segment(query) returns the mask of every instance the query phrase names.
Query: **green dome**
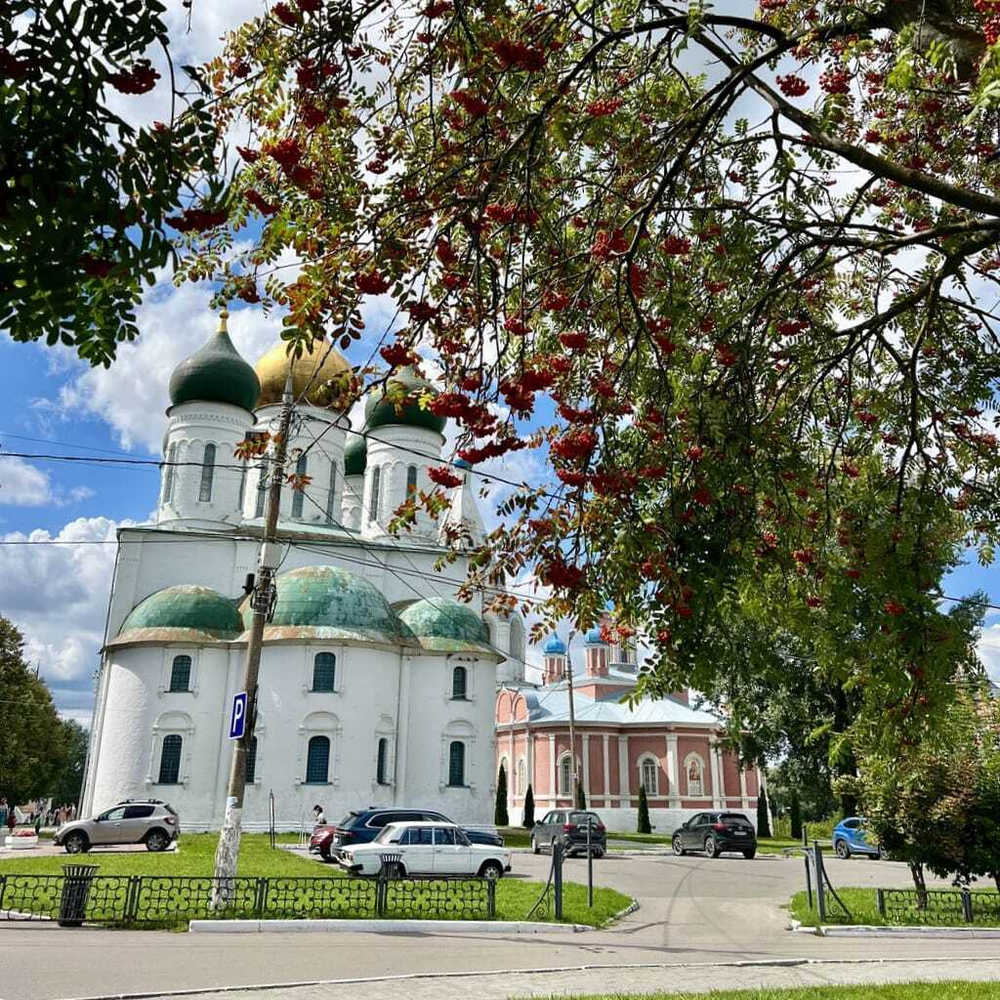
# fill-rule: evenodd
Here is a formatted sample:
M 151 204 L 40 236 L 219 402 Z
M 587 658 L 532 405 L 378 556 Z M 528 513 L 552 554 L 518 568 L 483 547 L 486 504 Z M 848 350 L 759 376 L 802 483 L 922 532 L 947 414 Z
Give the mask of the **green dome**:
M 372 641 L 413 643 L 413 633 L 395 614 L 382 594 L 369 582 L 354 574 L 333 566 L 310 566 L 289 571 L 276 577 L 277 599 L 273 616 L 264 633 L 267 639 L 339 638 Z M 252 612 L 247 599 L 241 609 L 246 627 L 250 626 Z
M 226 323 L 228 315 L 224 310 L 220 317 L 219 329 L 205 345 L 175 368 L 169 380 L 169 394 L 172 406 L 192 401 L 227 403 L 252 412 L 260 394 L 260 384 L 253 367 L 244 360 L 236 350 L 229 337 Z
M 400 616 L 402 620 L 420 638 L 452 639 L 472 643 L 489 643 L 489 634 L 487 626 L 477 614 L 466 605 L 449 598 L 433 597 L 417 601 L 404 609 Z
M 210 588 L 196 585 L 175 585 L 153 593 L 135 606 L 125 619 L 119 631 L 118 640 L 199 638 L 203 640 L 228 640 L 237 637 L 243 630 L 243 623 L 234 603 Z M 178 630 L 183 630 L 184 635 L 172 634 Z
M 394 403 L 385 399 L 385 394 L 381 391 L 369 397 L 365 407 L 366 429 L 370 430 L 387 425 L 405 425 L 427 428 L 443 434 L 446 424 L 446 420 L 421 407 L 417 401 L 417 396 L 429 392 L 437 396 L 437 391 L 430 382 L 417 376 L 410 366 L 401 369 L 389 379 L 388 386 L 401 386 L 409 399 L 398 412 Z
M 367 458 L 367 442 L 362 433 L 354 433 L 349 431 L 347 443 L 344 452 L 344 470 L 345 476 L 361 476 L 365 473 Z

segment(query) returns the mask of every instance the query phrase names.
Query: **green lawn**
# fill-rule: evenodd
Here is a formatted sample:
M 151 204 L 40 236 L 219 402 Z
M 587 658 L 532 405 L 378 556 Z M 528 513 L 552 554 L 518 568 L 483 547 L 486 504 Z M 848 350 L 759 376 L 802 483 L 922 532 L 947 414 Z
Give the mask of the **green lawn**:
M 832 899 L 827 906 L 827 924 L 848 923 L 870 925 L 918 925 L 927 923 L 918 912 L 904 913 L 890 920 L 879 915 L 875 888 L 837 888 L 837 893 L 851 913 L 851 919 L 847 920 Z M 997 926 L 1000 922 L 1000 899 L 996 890 L 973 890 L 973 913 L 975 918 L 972 925 Z M 792 897 L 789 907 L 790 915 L 807 926 L 819 926 L 818 911 L 808 909 L 808 898 L 803 890 Z M 990 901 L 994 916 L 991 920 L 988 915 L 976 914 L 975 896 L 986 896 Z M 948 925 L 963 926 L 966 922 L 957 913 L 955 919 L 946 921 Z
M 144 851 L 131 853 L 92 851 L 85 855 L 30 858 L 5 856 L 0 863 L 0 874 L 61 874 L 64 863 L 96 863 L 99 875 L 153 875 L 204 876 L 212 873 L 217 834 L 186 834 L 181 837 L 179 850 L 175 852 L 153 853 Z M 249 834 L 242 837 L 239 870 L 240 876 L 263 877 L 290 876 L 343 878 L 344 871 L 335 865 L 322 865 L 301 854 L 279 849 L 271 850 L 266 834 Z M 595 887 L 594 908 L 586 906 L 586 886 L 574 883 L 564 883 L 564 921 L 599 926 L 632 903 L 631 898 L 612 889 Z M 542 890 L 543 883 L 505 877 L 497 886 L 497 918 L 503 920 L 523 920 Z M 536 913 L 533 920 L 552 920 L 551 907 L 548 915 L 543 911 Z M 298 837 L 293 835 L 288 839 L 294 843 Z
M 995 1000 L 1000 994 L 1000 987 L 994 983 L 952 982 L 887 985 L 833 986 L 787 989 L 765 989 L 730 991 L 714 991 L 710 993 L 661 993 L 638 995 L 621 993 L 571 998 L 571 1000 Z

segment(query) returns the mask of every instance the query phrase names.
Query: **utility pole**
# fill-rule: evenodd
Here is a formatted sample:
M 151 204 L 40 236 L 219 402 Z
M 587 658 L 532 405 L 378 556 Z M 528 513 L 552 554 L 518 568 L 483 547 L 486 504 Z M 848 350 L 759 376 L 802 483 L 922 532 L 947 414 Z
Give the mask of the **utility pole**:
M 215 857 L 212 908 L 224 907 L 232 898 L 237 870 L 241 833 L 247 757 L 255 728 L 258 679 L 264 628 L 270 614 L 274 589 L 273 577 L 281 559 L 276 541 L 281 492 L 293 406 L 292 391 L 292 370 L 290 365 L 282 399 L 278 436 L 276 440 L 255 584 L 250 598 L 253 615 L 250 630 L 242 689 L 247 695 L 246 722 L 243 736 L 234 742 L 225 813 Z
M 575 721 L 573 679 L 573 667 L 571 655 L 571 643 L 576 632 L 574 628 L 569 634 L 567 643 L 566 672 L 569 712 L 571 771 L 571 777 L 573 805 L 575 809 L 578 781 L 576 765 L 575 742 Z

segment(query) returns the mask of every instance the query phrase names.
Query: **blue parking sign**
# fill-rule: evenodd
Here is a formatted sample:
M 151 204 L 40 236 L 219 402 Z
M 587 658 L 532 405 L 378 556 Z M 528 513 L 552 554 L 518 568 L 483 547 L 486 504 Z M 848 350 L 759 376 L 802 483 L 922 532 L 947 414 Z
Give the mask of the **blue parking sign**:
M 230 719 L 229 734 L 229 739 L 239 739 L 243 737 L 245 731 L 247 704 L 247 692 L 239 692 L 234 695 Z

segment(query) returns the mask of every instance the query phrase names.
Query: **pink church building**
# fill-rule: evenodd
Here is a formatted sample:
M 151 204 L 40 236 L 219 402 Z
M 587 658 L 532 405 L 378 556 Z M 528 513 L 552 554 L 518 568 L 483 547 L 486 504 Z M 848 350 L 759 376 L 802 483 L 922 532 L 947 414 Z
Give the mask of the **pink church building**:
M 549 809 L 574 806 L 574 771 L 582 783 L 589 808 L 598 812 L 609 830 L 636 831 L 640 787 L 645 788 L 653 832 L 666 835 L 698 812 L 724 809 L 742 812 L 756 825 L 758 778 L 756 767 L 741 768 L 737 756 L 722 747 L 723 723 L 711 714 L 691 707 L 686 693 L 629 704 L 623 700 L 638 681 L 635 650 L 606 643 L 597 627 L 586 634 L 584 674 L 573 673 L 576 768 L 570 755 L 569 699 L 566 675 L 570 663 L 565 644 L 555 635 L 545 643 L 542 685 L 501 686 L 496 700 L 496 733 L 497 773 L 502 765 L 508 777 L 508 811 L 512 825 L 521 823 L 525 793 L 531 784 L 537 820 Z

